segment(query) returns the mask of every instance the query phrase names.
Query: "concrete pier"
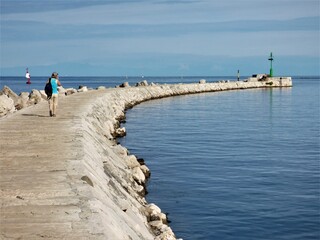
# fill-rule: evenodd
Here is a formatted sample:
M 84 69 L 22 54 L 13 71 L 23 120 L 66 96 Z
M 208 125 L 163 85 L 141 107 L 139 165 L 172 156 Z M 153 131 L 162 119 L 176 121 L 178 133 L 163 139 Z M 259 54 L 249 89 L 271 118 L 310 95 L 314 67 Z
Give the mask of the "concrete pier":
M 260 82 L 245 82 L 203 83 L 147 86 L 96 90 L 60 97 L 59 101 L 57 117 L 49 117 L 48 103 L 45 101 L 0 118 L 0 226 L 0 239 L 123 239 L 176 239 L 169 226 L 150 217 L 150 206 L 143 197 L 144 178 L 141 174 L 142 168 L 135 157 L 115 142 L 115 133 L 119 125 L 119 119 L 123 118 L 125 109 L 147 100 L 186 94 L 253 88 L 292 87 L 291 78 L 281 78 Z

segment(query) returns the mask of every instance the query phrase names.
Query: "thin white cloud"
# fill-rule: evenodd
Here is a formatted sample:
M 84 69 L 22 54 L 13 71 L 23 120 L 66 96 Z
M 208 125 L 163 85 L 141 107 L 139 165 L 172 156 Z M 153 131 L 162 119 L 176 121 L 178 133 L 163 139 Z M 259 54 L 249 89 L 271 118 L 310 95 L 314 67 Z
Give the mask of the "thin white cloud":
M 212 57 L 217 56 L 242 57 L 247 56 L 260 56 L 272 51 L 279 56 L 311 56 L 316 57 L 320 55 L 319 48 L 319 36 L 314 31 L 304 31 L 298 35 L 294 32 L 285 32 L 281 33 L 277 32 L 241 33 L 235 35 L 231 32 L 222 34 L 210 33 L 199 35 L 190 34 L 186 35 L 182 38 L 178 36 L 170 38 L 161 37 L 147 38 L 141 37 L 117 39 L 115 42 L 113 39 L 87 40 L 89 39 L 75 41 L 71 40 L 66 40 L 39 42 L 32 42 L 22 45 L 17 45 L 14 43 L 7 43 L 6 48 L 2 49 L 3 56 L 15 56 L 3 62 L 3 67 L 12 67 L 16 65 L 23 65 L 27 63 L 38 65 L 44 63 L 48 64 L 56 62 L 71 61 L 83 61 L 96 58 L 100 60 L 107 59 L 111 56 L 115 56 L 119 55 L 125 57 L 131 55 L 142 55 L 146 53 L 162 55 L 183 54 Z
M 186 4 L 180 4 L 176 5 L 170 4 L 156 4 L 152 1 L 143 2 L 139 1 L 128 2 L 125 4 L 112 4 L 97 6 L 91 6 L 75 9 L 67 9 L 49 13 L 45 12 L 29 12 L 14 14 L 7 14 L 3 19 L 11 20 L 38 21 L 47 23 L 66 24 L 157 24 L 180 23 L 217 22 L 225 21 L 242 20 L 281 20 L 298 18 L 302 17 L 319 16 L 319 4 L 318 0 L 240 0 L 238 1 L 230 0 L 224 1 L 199 1 Z
M 286 31 L 318 31 L 319 27 L 319 17 L 314 17 L 310 18 L 306 18 L 287 20 L 240 21 L 232 21 L 211 23 L 175 24 L 146 25 L 144 24 L 93 24 L 73 25 L 51 24 L 47 24 L 31 21 L 7 21 L 5 26 L 3 26 L 3 32 L 2 41 L 20 41 L 27 36 L 29 37 L 23 41 L 39 41 L 52 40 L 52 34 L 58 39 L 90 39 L 131 38 L 144 36 L 144 38 L 165 37 L 169 38 L 193 34 L 200 35 L 206 33 L 219 33 L 223 34 L 229 32 L 236 34 L 240 32 L 256 32 L 277 31 L 281 32 Z
M 108 1 L 108 4 L 100 5 L 91 4 L 87 5 L 81 0 L 76 2 L 76 7 L 71 9 L 70 1 L 67 6 L 63 8 L 64 1 L 59 1 L 59 12 L 52 9 L 48 12 L 34 11 L 8 11 L 1 15 L 1 53 L 0 62 L 1 68 L 20 66 L 60 64 L 64 61 L 84 64 L 90 62 L 110 62 L 110 56 L 117 58 L 129 58 L 134 55 L 144 56 L 154 54 L 168 59 L 174 55 L 182 55 L 195 56 L 200 60 L 202 55 L 207 59 L 219 56 L 242 57 L 251 56 L 260 56 L 273 51 L 278 55 L 293 56 L 319 57 L 319 0 L 233 0 L 217 1 L 213 0 L 191 1 L 187 0 L 177 1 L 156 0 L 150 1 Z M 39 4 L 41 0 L 34 0 L 30 3 Z M 179 62 L 180 66 L 187 63 Z M 192 67 L 188 65 L 191 72 Z M 41 4 L 46 4 L 44 0 Z

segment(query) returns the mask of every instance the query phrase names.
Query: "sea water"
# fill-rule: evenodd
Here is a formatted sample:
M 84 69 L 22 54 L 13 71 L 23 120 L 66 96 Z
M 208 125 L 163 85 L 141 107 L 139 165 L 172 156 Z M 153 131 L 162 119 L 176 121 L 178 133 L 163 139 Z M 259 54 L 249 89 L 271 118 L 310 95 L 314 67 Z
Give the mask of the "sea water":
M 293 77 L 293 88 L 256 89 L 228 91 L 181 96 L 145 102 L 127 111 L 127 137 L 118 140 L 129 149 L 131 153 L 144 158 L 152 173 L 148 185 L 147 202 L 154 202 L 169 214 L 170 224 L 177 236 L 185 240 L 222 239 L 320 239 L 320 214 L 319 111 L 319 77 Z M 60 80 L 65 88 L 77 88 L 80 84 L 93 88 L 100 86 L 113 87 L 127 81 L 132 85 L 144 79 L 149 82 L 164 83 L 196 82 L 203 78 L 211 82 L 226 79 L 235 80 L 234 77 L 71 77 L 61 76 Z M 48 77 L 31 77 L 32 85 L 26 85 L 24 77 L 0 77 L 0 90 L 5 84 L 17 93 L 29 92 L 33 89 L 43 89 Z
M 119 85 L 125 82 L 129 82 L 130 86 L 135 86 L 136 83 L 146 80 L 150 83 L 174 84 L 179 83 L 193 83 L 197 82 L 201 79 L 205 78 L 209 82 L 213 82 L 221 80 L 235 80 L 235 76 L 218 76 L 196 77 L 146 77 L 138 76 L 110 77 L 86 77 L 82 76 L 78 77 L 74 76 L 60 76 L 59 79 L 61 83 L 64 88 L 73 88 L 77 89 L 81 86 L 86 86 L 94 89 L 100 86 L 110 87 L 114 87 Z M 43 90 L 46 82 L 48 80 L 48 76 L 42 76 L 31 77 L 31 84 L 26 84 L 26 78 L 22 76 L 0 76 L 0 90 L 5 86 L 10 87 L 15 93 L 20 94 L 20 92 L 30 92 L 32 89 Z
M 319 78 L 293 78 L 293 88 L 287 88 L 238 90 L 181 96 L 145 102 L 127 111 L 127 121 L 125 125 L 128 135 L 119 142 L 128 148 L 130 152 L 144 159 L 151 172 L 151 178 L 147 186 L 148 190 L 147 201 L 156 203 L 164 212 L 169 213 L 170 225 L 178 237 L 191 240 L 214 239 L 298 239 L 320 239 L 320 208 L 319 109 Z

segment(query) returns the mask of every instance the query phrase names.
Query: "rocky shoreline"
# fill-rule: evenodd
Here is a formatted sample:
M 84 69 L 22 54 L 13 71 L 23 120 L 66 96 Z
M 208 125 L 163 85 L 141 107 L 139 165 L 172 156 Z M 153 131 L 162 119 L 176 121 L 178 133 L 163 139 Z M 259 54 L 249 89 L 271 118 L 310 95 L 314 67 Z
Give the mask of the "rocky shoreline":
M 190 84 L 178 84 L 150 85 L 146 82 L 140 84 L 136 87 L 131 87 L 126 84 L 119 88 L 107 89 L 102 87 L 97 90 L 69 95 L 67 91 L 61 93 L 61 102 L 59 99 L 59 116 L 52 121 L 60 123 L 59 127 L 39 118 L 43 112 L 48 112 L 45 97 L 37 98 L 31 96 L 40 94 L 29 94 L 28 100 L 31 105 L 40 105 L 32 108 L 32 114 L 28 113 L 28 108 L 24 109 L 24 114 L 16 113 L 1 119 L 0 129 L 2 136 L 7 136 L 16 127 L 12 122 L 18 122 L 26 116 L 35 117 L 32 121 L 38 121 L 38 128 L 50 126 L 55 135 L 69 134 L 68 138 L 60 149 L 59 158 L 54 160 L 61 165 L 59 172 L 53 165 L 47 175 L 36 171 L 33 175 L 40 174 L 45 178 L 55 177 L 64 179 L 64 187 L 59 189 L 59 194 L 53 200 L 47 184 L 41 194 L 36 190 L 41 188 L 43 183 L 39 180 L 36 189 L 32 188 L 25 190 L 17 183 L 13 186 L 5 186 L 10 183 L 4 179 L 12 179 L 12 174 L 17 174 L 13 166 L 17 153 L 8 152 L 24 143 L 10 136 L 1 138 L 3 146 L 3 153 L 9 155 L 10 161 L 5 157 L 0 158 L 2 180 L 1 181 L 1 211 L 3 215 L 1 230 L 1 238 L 8 239 L 20 238 L 27 239 L 43 239 L 43 236 L 54 239 L 164 239 L 173 240 L 177 238 L 170 227 L 166 216 L 159 207 L 152 203 L 147 203 L 144 197 L 146 192 L 145 185 L 150 173 L 148 167 L 135 156 L 130 154 L 127 149 L 117 143 L 116 138 L 125 134 L 125 129 L 120 127 L 120 122 L 125 120 L 125 110 L 142 102 L 154 99 L 187 94 L 253 88 L 292 87 L 291 78 L 273 79 L 263 82 L 259 81 L 246 81 L 207 83 L 203 80 L 198 83 Z M 19 100 L 11 98 L 12 93 L 2 91 L 1 97 L 5 99 L 11 99 L 11 109 L 0 102 L 0 109 L 7 109 L 6 114 L 17 111 Z M 59 219 L 67 219 L 68 224 L 64 224 L 61 228 L 51 227 L 50 223 L 59 222 Z M 26 227 L 19 226 L 15 227 L 10 223 L 19 216 L 19 222 L 28 223 Z M 30 148 L 30 156 L 36 152 L 38 158 L 42 157 L 41 149 Z M 54 221 L 47 219 L 46 211 L 54 212 L 56 216 Z M 48 167 L 42 160 L 36 164 L 44 169 Z M 62 139 L 52 137 L 52 141 L 62 142 Z M 39 141 L 45 145 L 46 139 L 40 137 Z M 26 147 L 23 153 L 27 155 L 29 151 Z M 32 134 L 39 136 L 41 131 L 37 132 Z M 39 210 L 39 205 L 47 207 Z M 20 215 L 22 208 L 25 215 Z M 43 228 L 43 221 L 48 225 Z M 36 161 L 30 158 L 30 163 Z M 7 167 L 11 171 L 4 171 Z M 29 226 L 32 221 L 32 228 Z

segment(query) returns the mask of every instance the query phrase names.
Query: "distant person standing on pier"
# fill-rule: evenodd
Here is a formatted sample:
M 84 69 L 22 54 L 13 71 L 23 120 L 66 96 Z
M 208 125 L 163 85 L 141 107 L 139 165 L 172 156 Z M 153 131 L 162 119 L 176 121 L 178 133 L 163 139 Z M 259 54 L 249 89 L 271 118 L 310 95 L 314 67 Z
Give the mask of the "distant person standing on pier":
M 25 76 L 27 80 L 26 84 L 31 84 L 30 78 L 31 78 L 30 74 L 28 70 L 28 67 L 26 70 L 26 75 Z
M 58 74 L 57 72 L 53 72 L 51 78 L 49 78 L 48 82 L 51 81 L 52 91 L 52 95 L 49 99 L 49 113 L 51 117 L 56 117 L 56 114 L 58 102 L 58 86 L 62 86 L 59 80 Z

